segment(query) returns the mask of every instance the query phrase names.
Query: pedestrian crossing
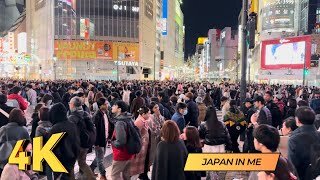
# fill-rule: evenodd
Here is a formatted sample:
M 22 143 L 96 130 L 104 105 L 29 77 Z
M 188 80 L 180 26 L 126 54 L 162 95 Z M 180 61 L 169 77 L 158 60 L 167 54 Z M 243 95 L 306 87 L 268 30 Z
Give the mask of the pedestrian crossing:
M 104 165 L 106 169 L 107 179 L 111 179 L 110 173 L 111 175 L 112 161 L 113 156 L 112 153 L 112 148 L 110 147 L 108 148 L 106 148 L 106 152 L 104 158 Z M 94 151 L 87 154 L 87 156 L 86 161 L 88 165 L 91 165 L 95 158 L 95 154 Z M 74 170 L 76 177 L 80 177 L 79 168 L 78 163 L 76 163 L 74 169 Z M 222 121 L 222 112 L 218 110 L 217 111 L 217 118 Z M 27 128 L 27 129 L 30 135 L 32 127 L 32 126 L 30 122 L 29 121 Z M 95 174 L 99 174 L 98 169 L 96 169 L 95 172 Z M 132 179 L 137 179 L 137 177 L 133 177 Z M 149 173 L 149 177 L 151 177 L 150 171 Z

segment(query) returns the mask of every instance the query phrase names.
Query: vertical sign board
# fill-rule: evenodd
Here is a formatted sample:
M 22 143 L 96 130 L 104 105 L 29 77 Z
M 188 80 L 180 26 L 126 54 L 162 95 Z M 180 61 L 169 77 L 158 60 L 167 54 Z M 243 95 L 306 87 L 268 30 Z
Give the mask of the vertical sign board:
M 162 22 L 163 24 L 162 35 L 166 36 L 167 34 L 167 26 L 168 10 L 168 0 L 162 0 Z

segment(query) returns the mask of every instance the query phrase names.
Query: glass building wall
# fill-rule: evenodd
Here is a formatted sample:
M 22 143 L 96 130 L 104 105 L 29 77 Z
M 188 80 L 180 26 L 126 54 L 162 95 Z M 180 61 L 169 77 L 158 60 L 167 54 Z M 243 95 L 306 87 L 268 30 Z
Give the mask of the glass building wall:
M 98 40 L 106 39 L 106 37 L 112 37 L 112 40 L 122 41 L 129 38 L 134 41 L 138 42 L 139 38 L 139 0 L 128 0 L 124 1 L 114 0 L 55 0 L 55 34 L 56 39 L 84 39 L 81 35 L 81 27 L 84 19 L 90 20 L 90 25 L 91 31 L 89 39 Z

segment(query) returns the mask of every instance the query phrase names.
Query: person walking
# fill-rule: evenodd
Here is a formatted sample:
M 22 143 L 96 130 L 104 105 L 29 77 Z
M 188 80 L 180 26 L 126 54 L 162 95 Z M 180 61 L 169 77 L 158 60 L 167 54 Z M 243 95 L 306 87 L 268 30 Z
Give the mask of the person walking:
M 145 172 L 146 169 L 149 169 L 149 159 L 148 154 L 150 139 L 150 130 L 149 126 L 150 116 L 151 116 L 149 108 L 145 106 L 142 106 L 138 111 L 139 115 L 135 122 L 134 121 L 135 126 L 139 129 L 141 135 L 141 139 L 142 147 L 139 153 L 134 156 L 130 163 L 130 172 L 131 176 L 133 176 L 139 174 L 139 179 L 145 180 L 149 180 L 147 173 L 148 171 Z
M 76 96 L 71 99 L 69 105 L 70 113 L 69 118 L 68 116 L 69 121 L 73 122 L 77 127 L 79 137 L 80 141 L 80 151 L 79 155 L 77 159 L 79 166 L 80 169 L 83 174 L 83 178 L 91 180 L 95 179 L 94 175 L 92 171 L 88 165 L 87 166 L 86 159 L 88 150 L 90 147 L 92 142 L 88 142 L 88 141 L 87 137 L 82 136 L 83 131 L 95 131 L 93 123 L 91 122 L 91 118 L 89 114 L 83 110 L 82 106 L 82 102 L 80 98 Z M 88 126 L 90 122 L 91 127 L 88 127 Z M 95 135 L 94 133 L 94 137 L 95 139 Z
M 49 115 L 50 121 L 53 125 L 49 132 L 49 136 L 53 134 L 60 133 L 66 133 L 67 135 L 61 139 L 58 146 L 53 149 L 53 152 L 63 165 L 66 169 L 68 173 L 54 173 L 54 179 L 59 178 L 64 180 L 71 179 L 75 179 L 74 168 L 76 161 L 79 156 L 81 147 L 80 146 L 80 138 L 77 127 L 74 123 L 68 120 L 67 114 L 67 110 L 62 103 L 57 103 L 50 108 Z
M 127 133 L 128 127 L 128 123 L 132 123 L 132 117 L 127 113 L 128 109 L 127 104 L 123 101 L 117 101 L 112 107 L 112 112 L 115 116 L 114 118 L 115 124 L 115 128 L 111 141 L 113 153 L 113 158 L 111 174 L 111 179 L 116 180 L 121 179 L 121 175 L 123 180 L 129 180 L 130 178 L 130 162 L 133 156 L 133 155 L 128 153 L 128 150 L 126 146 L 128 142 L 127 141 L 128 134 Z
M 198 126 L 199 109 L 198 109 L 197 105 L 194 101 L 193 99 L 194 97 L 193 93 L 189 92 L 190 93 L 187 93 L 185 97 L 185 101 L 187 105 L 188 112 L 185 116 L 184 114 L 185 118 L 186 124 L 188 124 L 197 128 Z
M 229 110 L 223 118 L 223 120 L 228 129 L 231 138 L 232 144 L 232 150 L 234 153 L 238 153 L 240 152 L 239 148 L 238 139 L 241 133 L 245 131 L 247 123 L 246 123 L 244 114 L 237 108 L 237 104 L 236 100 L 231 100 L 230 103 L 230 108 Z
M 183 132 L 184 127 L 185 129 L 186 123 L 184 116 L 185 115 L 188 113 L 187 105 L 184 103 L 178 103 L 177 106 L 176 112 L 172 117 L 171 119 L 178 125 L 180 132 L 180 133 L 184 133 Z
M 106 171 L 103 163 L 106 146 L 108 141 L 108 137 L 110 129 L 110 116 L 108 110 L 108 103 L 106 98 L 102 97 L 101 97 L 96 102 L 99 109 L 97 110 L 93 116 L 93 121 L 95 125 L 96 129 L 96 140 L 94 146 L 95 154 L 96 156 L 90 167 L 93 173 L 96 167 L 100 168 L 99 169 L 100 175 L 100 180 L 106 180 Z
M 152 170 L 152 180 L 185 180 L 184 168 L 188 153 L 185 145 L 183 141 L 179 139 L 180 131 L 176 123 L 168 119 L 164 124 L 161 130 L 162 141 L 158 144 L 156 152 L 156 156 L 154 162 Z
M 22 110 L 15 108 L 10 112 L 9 117 L 9 121 L 6 125 L 1 127 L 0 130 L 0 152 L 1 156 L 0 167 L 0 175 L 1 177 L 1 173 L 8 161 L 9 155 L 11 153 L 5 152 L 8 151 L 12 151 L 9 149 L 4 149 L 5 146 L 2 146 L 8 142 L 10 143 L 12 147 L 14 147 L 17 141 L 20 140 L 30 140 L 30 137 L 26 128 L 26 119 Z M 8 157 L 4 157 L 4 155 L 8 155 Z

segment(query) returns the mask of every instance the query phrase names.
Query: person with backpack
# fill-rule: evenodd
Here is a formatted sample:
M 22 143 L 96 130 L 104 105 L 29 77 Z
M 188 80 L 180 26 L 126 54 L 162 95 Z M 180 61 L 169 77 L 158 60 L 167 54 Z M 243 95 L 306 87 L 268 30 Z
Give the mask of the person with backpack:
M 54 172 L 54 179 L 60 178 L 61 179 L 75 179 L 74 174 L 74 167 L 80 151 L 80 140 L 77 127 L 74 123 L 68 120 L 67 114 L 67 110 L 62 103 L 57 103 L 50 108 L 49 113 L 49 117 L 50 121 L 53 125 L 49 133 L 49 137 L 53 134 L 64 132 L 67 134 L 61 139 L 58 145 L 53 150 L 53 152 L 69 173 Z
M 99 109 L 97 110 L 93 116 L 93 121 L 95 125 L 96 129 L 96 140 L 94 146 L 95 154 L 96 156 L 94 160 L 90 166 L 91 169 L 94 173 L 94 169 L 97 167 L 99 168 L 100 176 L 100 180 L 106 180 L 106 173 L 105 168 L 103 162 L 105 152 L 106 144 L 107 146 L 109 132 L 111 131 L 110 128 L 111 123 L 109 123 L 110 119 L 110 117 L 108 111 L 108 102 L 106 98 L 102 97 L 101 97 L 96 102 Z
M 39 120 L 37 128 L 36 126 L 35 137 L 43 137 L 44 141 L 45 144 L 49 138 L 49 132 L 52 127 L 52 124 L 49 119 L 49 108 L 47 107 L 41 107 L 39 110 Z M 53 176 L 52 171 L 49 165 L 45 162 L 44 167 L 44 173 L 42 173 L 46 175 L 47 180 L 53 180 Z
M 87 179 L 95 179 L 94 175 L 90 167 L 86 164 L 86 160 L 88 149 L 91 148 L 95 141 L 96 136 L 94 124 L 92 123 L 91 118 L 89 114 L 83 110 L 82 106 L 82 102 L 80 98 L 78 97 L 73 97 L 70 101 L 69 105 L 70 113 L 68 119 L 76 125 L 78 130 L 78 134 L 80 138 L 80 151 L 79 155 L 77 159 L 79 166 L 80 170 L 83 172 L 83 176 Z
M 292 132 L 288 142 L 288 158 L 293 164 L 297 170 L 300 179 L 305 179 L 307 180 L 315 178 L 320 175 L 320 133 L 316 129 L 314 125 L 315 115 L 314 111 L 309 107 L 301 107 L 297 109 L 295 114 L 296 118 L 296 125 L 299 127 L 294 131 Z
M 114 119 L 115 123 L 115 127 L 111 141 L 113 153 L 113 158 L 111 174 L 112 179 L 116 180 L 121 179 L 121 173 L 124 180 L 130 180 L 130 162 L 135 153 L 129 152 L 129 146 L 135 144 L 130 144 L 130 139 L 132 139 L 133 134 L 131 134 L 133 125 L 132 116 L 127 113 L 128 107 L 124 101 L 117 101 L 112 107 L 112 112 L 115 116 Z M 139 139 L 140 144 L 142 139 Z M 141 143 L 140 146 L 141 149 Z
M 277 104 L 274 103 L 272 98 L 273 96 L 271 91 L 266 91 L 264 95 L 265 105 L 270 111 L 271 112 L 272 120 L 272 126 L 274 126 L 276 128 L 282 125 L 282 117 L 281 112 Z

